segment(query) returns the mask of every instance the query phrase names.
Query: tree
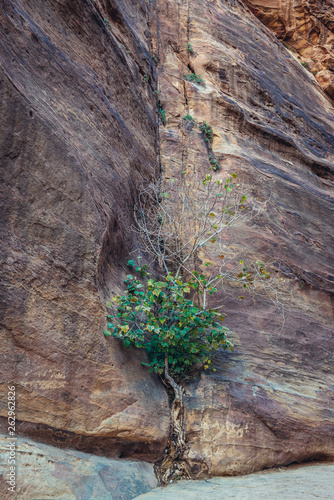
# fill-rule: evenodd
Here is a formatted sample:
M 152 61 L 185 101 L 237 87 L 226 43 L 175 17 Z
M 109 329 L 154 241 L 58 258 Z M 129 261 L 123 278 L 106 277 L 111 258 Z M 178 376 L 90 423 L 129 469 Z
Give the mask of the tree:
M 240 260 L 242 268 L 237 272 L 225 269 L 224 256 L 220 250 L 216 252 L 220 265 L 208 261 L 204 263 L 204 269 L 198 269 L 199 255 L 206 248 L 220 247 L 223 233 L 255 217 L 263 209 L 254 199 L 250 205 L 242 186 L 237 181 L 237 176 L 235 172 L 224 181 L 209 174 L 203 179 L 199 179 L 194 172 L 191 180 L 180 183 L 173 178 L 163 184 L 153 183 L 141 190 L 134 213 L 136 222 L 135 230 L 138 234 L 144 249 L 159 264 L 160 272 L 166 275 L 171 271 L 177 279 L 180 275 L 188 276 L 198 282 L 198 293 L 201 297 L 202 307 L 206 309 L 208 292 L 212 294 L 215 287 L 231 280 L 241 282 L 245 288 L 268 275 L 264 270 L 261 262 L 250 269 Z
M 191 298 L 191 293 L 199 289 L 198 281 L 184 281 L 168 273 L 163 280 L 157 281 L 151 278 L 145 267 L 136 266 L 136 271 L 142 274 L 143 282 L 129 273 L 125 281 L 127 288 L 125 294 L 114 297 L 112 301 L 116 303 L 116 309 L 115 314 L 108 315 L 108 328 L 104 331 L 106 337 L 112 335 L 122 341 L 126 347 L 133 346 L 147 350 L 149 363 L 143 362 L 150 370 L 159 374 L 174 393 L 171 412 L 172 420 L 172 435 L 177 456 L 182 457 L 185 447 L 183 394 L 182 383 L 198 365 L 203 366 L 205 370 L 210 367 L 214 355 L 218 348 L 233 349 L 233 345 L 227 338 L 228 329 L 220 323 L 225 319 L 221 313 L 213 309 L 206 310 L 195 305 Z M 135 262 L 129 261 L 129 267 L 135 267 Z
M 125 346 L 146 349 L 149 361 L 143 363 L 152 371 L 158 373 L 164 383 L 173 392 L 171 437 L 168 452 L 161 466 L 161 483 L 167 483 L 174 473 L 166 465 L 172 455 L 173 463 L 178 462 L 178 474 L 186 473 L 183 459 L 185 448 L 183 383 L 198 368 L 208 369 L 212 364 L 213 357 L 219 348 L 233 350 L 233 345 L 227 337 L 228 329 L 222 325 L 224 317 L 218 308 L 208 308 L 208 299 L 227 278 L 237 281 L 245 288 L 253 285 L 256 279 L 265 280 L 270 277 L 260 261 L 252 271 L 241 261 L 242 270 L 238 273 L 224 270 L 224 256 L 218 252 L 219 266 L 214 267 L 211 262 L 200 262 L 199 254 L 205 246 L 219 245 L 221 235 L 227 230 L 253 217 L 260 210 L 254 202 L 250 208 L 246 206 L 247 196 L 240 193 L 240 185 L 236 182 L 237 174 L 232 174 L 224 183 L 208 174 L 202 181 L 194 175 L 191 182 L 184 180 L 178 183 L 171 179 L 163 185 L 153 183 L 141 190 L 135 210 L 136 228 L 144 250 L 158 264 L 155 280 L 146 265 L 140 266 L 131 260 L 127 265 L 141 275 L 141 280 L 129 273 L 125 281 L 127 288 L 123 295 L 117 295 L 108 306 L 114 308 L 113 314 L 108 314 L 108 327 L 104 332 L 106 337 L 113 336 L 123 342 Z

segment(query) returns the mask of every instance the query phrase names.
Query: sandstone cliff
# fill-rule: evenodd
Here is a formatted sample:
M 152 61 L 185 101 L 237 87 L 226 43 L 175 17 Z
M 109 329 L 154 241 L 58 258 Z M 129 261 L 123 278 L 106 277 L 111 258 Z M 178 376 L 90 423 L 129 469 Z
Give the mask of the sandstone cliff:
M 105 304 L 111 292 L 121 289 L 128 253 L 132 248 L 132 209 L 137 183 L 153 175 L 157 162 L 155 103 L 151 87 L 141 82 L 144 74 L 152 75 L 153 69 L 146 35 L 146 8 L 144 3 L 105 4 L 103 12 L 90 2 L 5 1 L 1 5 L 1 99 L 2 253 L 4 289 L 2 293 L 2 380 L 5 393 L 8 379 L 16 383 L 19 408 L 19 433 L 28 433 L 54 444 L 65 443 L 80 449 L 145 456 L 152 459 L 161 453 L 169 426 L 169 414 L 165 392 L 158 381 L 147 374 L 134 353 L 125 352 L 117 342 L 107 344 L 103 336 Z M 108 24 L 103 19 L 109 17 L 113 21 Z
M 240 1 L 117 0 L 85 1 L 5 0 L 0 7 L 1 51 L 1 100 L 2 282 L 1 303 L 2 333 L 2 360 L 1 381 L 4 395 L 9 381 L 17 385 L 19 433 L 51 444 L 100 454 L 153 460 L 160 458 L 168 436 L 169 414 L 167 397 L 159 381 L 141 366 L 138 353 L 123 349 L 116 341 L 107 343 L 103 337 L 104 305 L 110 293 L 121 290 L 129 253 L 139 245 L 130 229 L 138 185 L 158 174 L 180 178 L 183 171 L 209 172 L 209 152 L 198 128 L 186 129 L 182 117 L 188 113 L 212 125 L 214 136 L 212 148 L 221 166 L 217 179 L 234 171 L 263 206 L 263 213 L 253 222 L 226 234 L 225 251 L 233 259 L 269 261 L 285 280 L 278 303 L 269 296 L 248 295 L 242 300 L 238 289 L 224 290 L 220 299 L 228 313 L 227 325 L 234 330 L 235 353 L 217 357 L 216 372 L 203 374 L 187 387 L 189 461 L 195 476 L 243 473 L 282 464 L 334 456 L 333 427 L 332 312 L 333 280 L 331 222 L 334 140 L 334 109 L 314 78 Z M 157 126 L 158 99 L 166 112 L 167 124 Z M 193 72 L 203 77 L 205 84 L 186 82 L 183 75 Z M 6 408 L 1 406 L 5 430 Z
M 209 171 L 209 151 L 198 128 L 186 129 L 182 117 L 189 113 L 200 122 L 206 121 L 212 126 L 214 135 L 212 151 L 220 160 L 221 170 L 213 175 L 222 179 L 234 170 L 264 206 L 264 211 L 255 221 L 225 234 L 224 253 L 236 261 L 240 255 L 249 262 L 259 259 L 274 264 L 274 268 L 281 269 L 286 285 L 280 296 L 281 307 L 265 297 L 254 296 L 239 300 L 240 290 L 225 290 L 220 301 L 229 315 L 228 325 L 235 330 L 236 352 L 230 355 L 222 354 L 217 361 L 215 374 L 205 375 L 189 386 L 188 415 L 189 456 L 195 473 L 233 474 L 284 463 L 333 456 L 333 397 L 331 382 L 333 319 L 331 305 L 333 282 L 331 220 L 334 140 L 333 131 L 333 109 L 314 79 L 240 2 L 184 2 L 157 2 L 153 34 L 154 50 L 158 55 L 159 94 L 167 115 L 166 127 L 160 127 L 160 155 L 165 174 L 176 177 L 185 171 L 190 175 L 193 170 Z M 191 72 L 199 74 L 206 83 L 198 84 L 185 81 L 183 75 Z M 215 260 L 215 250 L 207 251 L 211 261 Z M 187 50 L 189 42 L 193 50 Z
M 279 40 L 284 41 L 285 45 L 315 77 L 319 83 L 332 99 L 334 96 L 334 5 L 332 0 L 251 0 L 245 0 L 245 2 L 259 19 L 275 33 Z

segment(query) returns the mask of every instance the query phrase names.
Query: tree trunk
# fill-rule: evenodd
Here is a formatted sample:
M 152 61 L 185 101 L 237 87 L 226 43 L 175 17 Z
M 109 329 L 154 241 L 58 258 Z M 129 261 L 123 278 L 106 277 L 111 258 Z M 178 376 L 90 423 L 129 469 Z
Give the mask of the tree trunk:
M 182 387 L 178 385 L 169 372 L 168 359 L 167 355 L 165 355 L 165 368 L 164 372 L 165 380 L 174 391 L 174 398 L 171 409 L 171 429 L 169 442 L 166 448 L 164 457 L 160 463 L 156 465 L 156 474 L 161 485 L 168 484 L 171 480 L 183 477 L 191 478 L 191 474 L 184 457 L 186 446 L 183 393 Z
M 171 410 L 172 428 L 172 439 L 174 436 L 175 442 L 175 447 L 177 452 L 179 456 L 182 456 L 185 448 L 185 440 L 184 417 L 184 413 L 183 394 L 182 387 L 176 383 L 169 373 L 168 361 L 168 357 L 166 353 L 165 358 L 165 378 L 174 391 L 174 395 L 175 395 Z

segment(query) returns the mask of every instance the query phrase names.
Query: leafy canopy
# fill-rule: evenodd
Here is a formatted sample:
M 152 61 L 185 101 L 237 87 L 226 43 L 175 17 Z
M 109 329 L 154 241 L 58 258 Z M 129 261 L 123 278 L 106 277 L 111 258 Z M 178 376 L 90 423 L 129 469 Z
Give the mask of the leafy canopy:
M 136 267 L 134 261 L 129 261 L 128 265 L 135 268 L 142 276 L 142 281 L 129 273 L 125 281 L 127 288 L 123 295 L 116 296 L 108 306 L 116 309 L 114 314 L 108 315 L 108 327 L 104 332 L 106 337 L 112 335 L 122 341 L 126 347 L 134 346 L 145 349 L 148 354 L 149 362 L 143 364 L 156 373 L 163 374 L 166 355 L 171 376 L 180 381 L 188 376 L 196 364 L 201 363 L 205 369 L 209 368 L 215 353 L 219 347 L 233 350 L 233 345 L 227 338 L 228 329 L 220 324 L 224 319 L 221 313 L 213 309 L 205 310 L 195 305 L 191 298 L 191 292 L 198 289 L 201 280 L 205 280 L 204 276 L 198 275 L 197 280 L 185 281 L 175 277 L 170 273 L 163 279 L 159 281 L 147 277 L 152 275 L 146 271 L 147 266 Z M 210 293 L 214 293 L 216 289 L 210 286 Z

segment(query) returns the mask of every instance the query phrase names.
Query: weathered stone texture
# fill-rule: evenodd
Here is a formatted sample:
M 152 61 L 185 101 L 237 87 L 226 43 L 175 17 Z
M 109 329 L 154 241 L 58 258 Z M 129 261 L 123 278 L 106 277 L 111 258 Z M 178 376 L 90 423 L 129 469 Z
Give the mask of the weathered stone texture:
M 189 456 L 194 474 L 237 474 L 297 461 L 334 456 L 333 395 L 333 314 L 331 304 L 333 289 L 333 236 L 331 215 L 333 204 L 334 117 L 332 107 L 313 78 L 257 20 L 240 2 L 158 2 L 155 14 L 154 51 L 159 54 L 159 94 L 167 115 L 167 127 L 160 127 L 161 160 L 165 176 L 188 179 L 194 171 L 203 176 L 210 171 L 209 153 L 199 127 L 187 128 L 182 117 L 189 113 L 199 122 L 205 121 L 213 127 L 213 153 L 220 159 L 221 171 L 212 174 L 215 179 L 223 179 L 234 171 L 250 193 L 250 204 L 256 198 L 264 210 L 253 221 L 225 232 L 222 243 L 222 254 L 237 266 L 240 257 L 248 264 L 259 259 L 283 273 L 273 273 L 272 282 L 279 295 L 247 295 L 238 287 L 226 288 L 214 305 L 223 305 L 228 317 L 225 324 L 236 332 L 233 336 L 236 347 L 234 354 L 222 353 L 215 362 L 216 373 L 202 375 L 187 388 L 187 427 L 190 447 Z M 219 249 L 212 245 L 199 257 L 216 263 Z M 182 76 L 193 71 L 202 77 L 206 84 L 187 83 Z M 194 54 L 187 51 L 187 43 L 191 44 Z
M 141 365 L 135 353 L 129 353 L 115 341 L 107 342 L 103 336 L 105 303 L 111 292 L 122 290 L 129 250 L 134 246 L 131 226 L 136 184 L 154 175 L 156 164 L 156 107 L 151 87 L 142 83 L 142 74 L 153 75 L 154 67 L 150 64 L 145 2 L 106 2 L 99 4 L 77 1 L 3 1 L 0 6 L 1 52 L 1 204 L 2 269 L 1 316 L 2 330 L 1 345 L 2 355 L 1 377 L 3 393 L 7 393 L 7 381 L 15 382 L 17 389 L 19 432 L 27 432 L 51 441 L 110 453 L 156 457 L 164 445 L 169 426 L 169 412 L 164 388 Z M 102 21 L 109 17 L 110 25 Z
M 283 276 L 278 295 L 247 295 L 242 301 L 239 287 L 226 288 L 217 301 L 229 314 L 225 324 L 234 329 L 235 353 L 218 355 L 214 372 L 200 376 L 187 387 L 187 423 L 190 462 L 195 476 L 244 473 L 294 461 L 333 457 L 333 326 L 332 197 L 334 148 L 334 109 L 315 80 L 240 1 L 161 0 L 145 1 L 6 0 L 0 5 L 1 53 L 1 186 L 2 282 L 4 287 L 1 293 L 2 406 L 9 381 L 17 385 L 19 432 L 57 445 L 104 454 L 153 459 L 161 456 L 169 431 L 169 412 L 166 393 L 159 381 L 142 367 L 137 352 L 124 350 L 117 342 L 103 339 L 104 305 L 110 293 L 121 290 L 129 253 L 137 244 L 130 229 L 138 185 L 158 172 L 155 81 L 157 72 L 150 58 L 149 42 L 151 34 L 159 78 L 159 101 L 166 111 L 167 125 L 159 129 L 160 157 L 164 175 L 180 179 L 196 171 L 200 176 L 210 171 L 208 150 L 198 127 L 186 128 L 181 118 L 188 113 L 213 126 L 213 151 L 220 159 L 221 171 L 213 174 L 218 179 L 234 171 L 263 209 L 255 220 L 224 234 L 223 251 L 230 262 L 262 260 L 283 273 L 273 278 L 274 288 Z M 205 79 L 205 86 L 184 81 L 182 75 L 194 71 Z M 213 246 L 199 257 L 217 262 L 217 252 Z M 151 78 L 147 86 L 143 81 L 144 74 Z M 190 41 L 194 55 L 186 49 Z
M 212 500 L 230 500 L 234 499 L 243 500 L 284 500 L 311 500 L 318 497 L 323 500 L 332 499 L 334 466 L 330 464 L 312 465 L 304 467 L 283 469 L 272 471 L 267 471 L 238 478 L 213 478 L 206 481 L 181 481 L 166 488 L 159 488 L 149 493 L 136 497 L 137 500 L 173 500 L 179 498 L 185 500 L 201 500 L 206 497 Z
M 292 51 L 306 68 L 313 73 L 321 86 L 331 98 L 334 98 L 334 4 L 332 0 L 243 0 L 261 21 L 273 31 L 278 38 L 286 43 L 286 47 Z
M 137 496 L 145 493 L 157 486 L 152 464 L 138 461 L 118 460 L 109 459 L 71 450 L 60 450 L 51 446 L 34 442 L 26 438 L 18 438 L 16 445 L 16 461 L 17 465 L 16 476 L 16 497 L 9 491 L 6 474 L 8 470 L 7 462 L 8 453 L 4 451 L 8 440 L 6 436 L 0 436 L 0 444 L 2 451 L 0 459 L 1 469 L 5 473 L 0 475 L 1 493 L 2 500 L 45 500 L 49 499 L 66 500 L 75 500 L 79 498 L 83 500 L 131 500 Z

